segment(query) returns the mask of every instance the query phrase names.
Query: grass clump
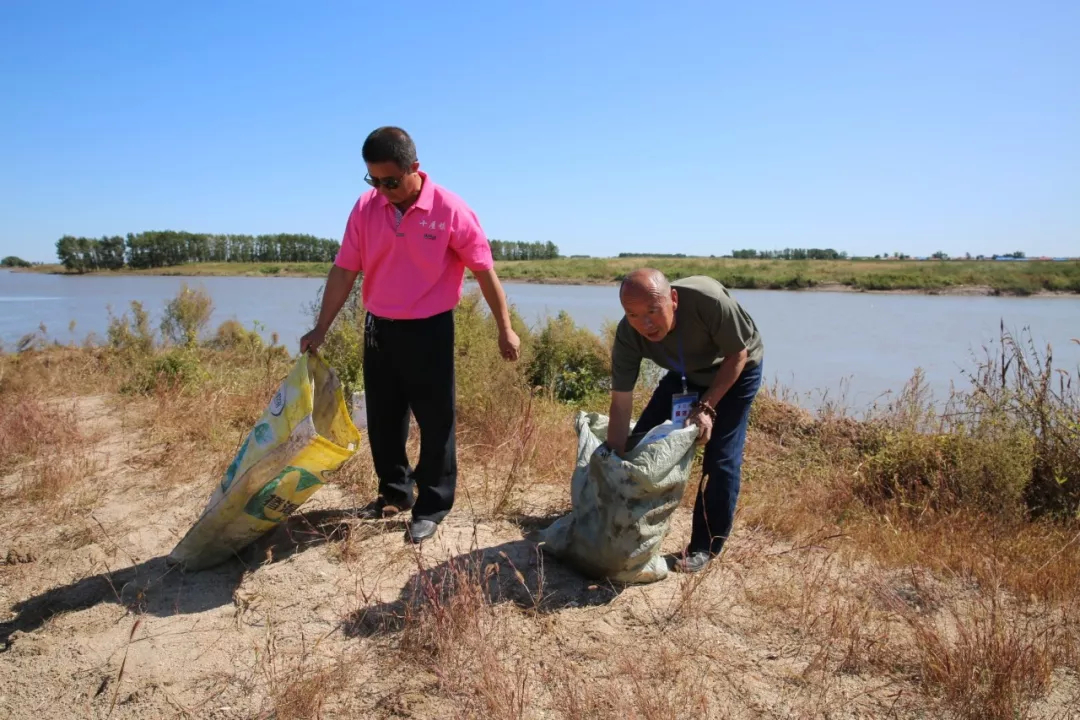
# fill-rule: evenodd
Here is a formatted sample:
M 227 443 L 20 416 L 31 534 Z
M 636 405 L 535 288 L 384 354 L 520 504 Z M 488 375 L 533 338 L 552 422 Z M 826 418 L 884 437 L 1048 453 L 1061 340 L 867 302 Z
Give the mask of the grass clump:
M 130 381 L 122 387 L 122 391 L 140 394 L 152 394 L 159 391 L 186 390 L 193 390 L 210 378 L 209 374 L 204 368 L 196 351 L 188 348 L 174 348 L 146 358 L 139 362 Z
M 491 576 L 499 571 L 496 565 L 462 562 L 448 564 L 439 572 L 422 574 L 414 581 L 411 596 L 404 606 L 400 644 L 404 660 L 410 664 L 418 661 L 438 678 L 440 690 L 459 701 L 469 717 L 527 718 L 530 694 L 522 661 L 514 659 L 515 634 L 512 623 L 518 612 L 507 605 L 493 602 L 490 589 Z
M 190 348 L 196 346 L 199 336 L 208 323 L 213 310 L 213 303 L 209 294 L 203 289 L 192 289 L 185 283 L 178 294 L 167 304 L 161 322 L 161 332 L 164 338 L 174 344 Z
M 0 385 L 0 474 L 44 454 L 51 449 L 66 447 L 69 443 L 78 439 L 79 433 L 71 413 L 45 402 L 38 393 L 18 390 L 6 391 Z
M 861 494 L 870 501 L 883 500 L 920 512 L 928 503 L 938 511 L 966 508 L 1021 520 L 1046 515 L 1062 518 L 1080 518 L 1080 394 L 1071 373 L 1054 369 L 1051 350 L 1041 353 L 1029 342 L 1018 341 L 1003 327 L 996 352 L 989 352 L 970 375 L 971 389 L 953 394 L 944 412 L 937 412 L 920 391 L 918 376 L 899 401 L 865 426 L 860 436 L 864 452 Z
M 223 322 L 218 326 L 213 337 L 207 345 L 211 348 L 217 350 L 232 350 L 252 353 L 262 350 L 265 344 L 257 328 L 247 329 L 238 320 L 231 319 Z
M 1016 339 L 1002 327 L 1000 344 L 997 353 L 987 352 L 987 357 L 971 375 L 973 390 L 968 404 L 971 415 L 984 421 L 1004 423 L 1031 438 L 1034 448 L 1031 477 L 1025 488 L 1025 501 L 1033 514 L 1069 518 L 1080 517 L 1080 384 L 1080 368 L 1073 372 L 1054 367 L 1052 348 L 1040 352 L 1031 340 Z
M 918 515 L 929 507 L 940 513 L 971 506 L 996 515 L 1024 513 L 1023 492 L 1030 480 L 1034 453 L 1032 438 L 1014 428 L 960 429 L 930 434 L 918 432 L 910 428 L 879 429 L 871 443 L 875 446 L 866 456 L 858 492 L 871 504 L 883 501 L 890 506 Z
M 997 592 L 962 613 L 954 607 L 945 619 L 951 629 L 944 628 L 945 622 L 929 620 L 909 612 L 902 613 L 913 632 L 921 681 L 928 692 L 938 696 L 950 716 L 967 720 L 1007 720 L 1031 716 L 1031 705 L 1045 694 L 1056 666 L 1070 664 L 1074 659 L 1076 638 L 1071 636 L 1068 624 L 1061 624 L 1055 616 L 1029 616 L 1019 618 L 1005 607 Z
M 149 314 L 138 300 L 130 303 L 131 317 L 126 313 L 118 317 L 113 316 L 110 308 L 107 338 L 109 347 L 115 350 L 138 355 L 146 355 L 152 352 L 156 344 L 154 334 L 150 327 Z

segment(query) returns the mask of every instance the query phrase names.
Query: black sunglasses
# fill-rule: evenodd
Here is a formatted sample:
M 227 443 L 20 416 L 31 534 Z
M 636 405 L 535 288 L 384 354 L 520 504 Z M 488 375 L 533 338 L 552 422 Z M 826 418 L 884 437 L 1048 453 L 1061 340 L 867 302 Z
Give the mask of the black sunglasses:
M 365 175 L 364 179 L 366 183 L 375 188 L 383 187 L 389 190 L 394 190 L 398 188 L 401 182 L 407 173 L 406 173 L 396 178 L 391 177 L 383 178 L 372 177 L 369 173 Z

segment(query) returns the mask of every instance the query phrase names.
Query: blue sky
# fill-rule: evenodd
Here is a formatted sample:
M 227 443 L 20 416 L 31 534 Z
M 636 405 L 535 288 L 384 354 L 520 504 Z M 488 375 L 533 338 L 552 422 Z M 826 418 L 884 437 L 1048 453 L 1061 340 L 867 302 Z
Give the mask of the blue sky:
M 599 255 L 653 251 L 721 255 L 735 248 L 832 247 L 857 254 L 1025 251 L 1029 254 L 1080 255 L 1080 2 L 848 2 L 651 3 L 11 2 L 0 5 L 0 252 L 51 262 L 56 239 L 64 233 L 93 236 L 163 228 L 236 233 L 305 232 L 338 239 L 356 196 L 365 190 L 360 145 L 378 124 L 399 124 L 414 134 L 423 168 L 471 203 L 492 239 L 557 242 L 563 252 Z

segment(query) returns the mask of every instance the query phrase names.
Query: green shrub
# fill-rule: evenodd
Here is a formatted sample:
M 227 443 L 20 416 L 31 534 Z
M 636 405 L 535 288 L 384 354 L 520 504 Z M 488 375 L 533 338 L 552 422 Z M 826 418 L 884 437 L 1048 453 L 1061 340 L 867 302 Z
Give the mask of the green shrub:
M 978 371 L 969 375 L 973 388 L 967 403 L 967 412 L 984 421 L 1004 418 L 1032 439 L 1033 451 L 1029 480 L 1024 493 L 1026 504 L 1035 515 L 1074 517 L 1080 515 L 1080 373 L 1053 367 L 1053 350 L 1037 348 L 1028 332 L 1026 338 L 1017 339 L 1002 326 L 999 348 L 980 363 Z
M 126 352 L 131 352 L 141 355 L 146 355 L 152 352 L 154 348 L 154 336 L 149 323 L 149 315 L 139 301 L 132 301 L 130 305 L 132 314 L 130 319 L 126 312 L 118 318 L 113 316 L 111 308 L 108 309 L 109 319 L 107 333 L 108 343 L 111 348 Z
M 610 390 L 610 351 L 596 335 L 585 328 L 578 327 L 566 312 L 560 312 L 556 318 L 550 318 L 536 338 L 531 361 L 528 366 L 528 376 L 531 384 L 545 388 L 560 400 L 570 402 L 582 402 L 594 395 Z
M 883 500 L 897 501 L 901 508 L 918 513 L 927 507 L 946 512 L 963 507 L 997 515 L 1023 515 L 1023 492 L 1030 480 L 1034 453 L 1032 438 L 1021 430 L 1006 426 L 993 433 L 981 428 L 972 433 L 958 427 L 945 434 L 922 433 L 909 429 L 883 429 L 872 442 L 877 447 L 865 456 L 859 489 L 861 495 L 873 504 Z
M 167 304 L 161 323 L 161 332 L 165 338 L 175 344 L 191 348 L 195 346 L 201 333 L 208 323 L 213 310 L 213 303 L 209 294 L 202 288 L 193 290 L 185 283 L 177 295 Z
M 229 319 L 219 325 L 214 336 L 208 344 L 212 348 L 218 350 L 237 350 L 251 352 L 260 351 L 264 345 L 261 335 L 254 326 L 251 330 L 246 329 L 241 323 L 233 319 Z
M 362 390 L 364 386 L 363 377 L 363 353 L 364 335 L 362 325 L 338 319 L 327 334 L 326 339 L 319 352 L 322 358 L 336 371 L 344 386 L 347 396 L 351 396 L 352 392 Z
M 454 313 L 455 331 L 455 366 L 457 403 L 467 417 L 491 416 L 499 414 L 508 399 L 502 395 L 516 388 L 527 393 L 528 386 L 522 369 L 527 366 L 532 348 L 532 338 L 527 327 L 514 308 L 510 307 L 511 325 L 520 338 L 519 360 L 513 364 L 504 360 L 499 352 L 497 323 L 488 310 L 480 292 L 475 290 L 464 296 Z
M 981 512 L 1016 515 L 1018 519 L 1041 515 L 1076 517 L 1080 511 L 1080 377 L 1053 368 L 1051 351 L 1040 352 L 1030 343 L 1017 342 L 1003 327 L 999 346 L 969 374 L 971 389 L 953 394 L 943 412 L 924 396 L 920 375 L 883 414 L 864 424 L 857 442 L 863 458 L 858 491 L 868 503 L 892 502 L 894 507 L 954 509 L 961 506 Z
M 332 324 L 319 351 L 319 355 L 336 371 L 344 386 L 346 397 L 351 397 L 352 392 L 363 390 L 363 356 L 364 336 L 363 325 L 364 311 L 361 292 L 362 277 L 357 280 L 348 298 Z M 313 326 L 318 317 L 320 302 L 316 301 L 309 308 Z M 318 294 L 321 299 L 322 288 Z
M 209 375 L 203 367 L 196 353 L 188 348 L 176 348 L 144 359 L 135 368 L 132 379 L 121 389 L 126 392 L 148 394 L 161 390 L 192 390 L 209 379 Z

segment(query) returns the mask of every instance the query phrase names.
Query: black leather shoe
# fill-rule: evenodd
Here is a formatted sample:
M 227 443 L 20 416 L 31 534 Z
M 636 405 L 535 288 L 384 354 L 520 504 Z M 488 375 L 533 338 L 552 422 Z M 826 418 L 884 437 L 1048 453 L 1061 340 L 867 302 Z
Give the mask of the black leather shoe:
M 417 544 L 434 535 L 438 527 L 436 522 L 428 520 L 411 520 L 406 528 L 405 535 L 405 541 Z
M 680 572 L 689 573 L 694 573 L 699 572 L 706 567 L 712 558 L 708 552 L 702 551 L 695 551 L 678 558 L 675 563 L 675 569 Z
M 401 508 L 393 505 L 387 504 L 383 498 L 379 497 L 364 507 L 357 511 L 356 516 L 359 519 L 369 520 L 382 519 L 392 517 L 403 511 L 411 509 L 408 507 Z

